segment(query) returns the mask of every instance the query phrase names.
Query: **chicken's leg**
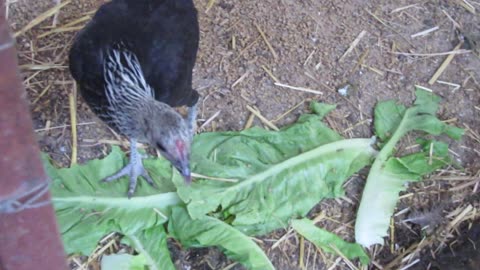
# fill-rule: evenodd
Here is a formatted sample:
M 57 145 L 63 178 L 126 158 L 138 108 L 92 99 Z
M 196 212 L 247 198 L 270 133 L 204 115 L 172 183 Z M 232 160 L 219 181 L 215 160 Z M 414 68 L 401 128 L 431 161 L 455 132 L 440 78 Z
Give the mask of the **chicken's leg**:
M 137 178 L 142 175 L 148 183 L 153 187 L 157 187 L 153 181 L 153 180 L 145 169 L 141 160 L 145 157 L 140 154 L 137 149 L 136 144 L 136 140 L 132 139 L 130 141 L 131 146 L 130 147 L 131 151 L 130 156 L 130 161 L 127 165 L 117 172 L 111 176 L 107 177 L 102 180 L 104 182 L 111 182 L 120 178 L 124 176 L 129 176 L 130 180 L 129 181 L 128 198 L 131 198 L 136 188 L 137 182 Z

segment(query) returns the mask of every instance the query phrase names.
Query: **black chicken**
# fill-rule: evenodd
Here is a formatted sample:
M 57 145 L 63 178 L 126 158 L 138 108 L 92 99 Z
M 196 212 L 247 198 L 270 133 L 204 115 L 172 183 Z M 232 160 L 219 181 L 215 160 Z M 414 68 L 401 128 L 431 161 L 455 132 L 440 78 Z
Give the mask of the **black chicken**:
M 184 177 L 187 183 L 191 181 L 191 176 L 189 164 L 190 148 L 196 121 L 196 107 L 199 97 L 198 93 L 192 89 L 192 73 L 198 48 L 199 32 L 197 13 L 192 0 L 114 0 L 101 6 L 91 21 L 78 33 L 71 49 L 69 57 L 71 74 L 78 84 L 81 94 L 92 110 L 113 129 L 129 138 L 131 145 L 130 163 L 115 174 L 102 180 L 109 182 L 124 176 L 130 176 L 128 197 L 132 196 L 135 190 L 138 176 L 143 176 L 149 184 L 154 185 L 152 179 L 143 167 L 141 154 L 136 150 L 136 142 L 144 142 L 156 147 Z M 188 106 L 188 115 L 185 119 L 172 108 L 180 106 Z

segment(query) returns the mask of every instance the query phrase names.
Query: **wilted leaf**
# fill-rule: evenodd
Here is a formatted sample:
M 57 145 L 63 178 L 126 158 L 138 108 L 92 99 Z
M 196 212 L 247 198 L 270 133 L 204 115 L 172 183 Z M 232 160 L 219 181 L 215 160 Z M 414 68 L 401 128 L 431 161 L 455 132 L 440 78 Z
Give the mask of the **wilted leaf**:
M 145 264 L 149 266 L 149 270 L 175 270 L 175 267 L 171 260 L 169 251 L 167 245 L 167 235 L 164 229 L 163 225 L 159 225 L 159 226 L 147 229 L 143 231 L 138 232 L 134 234 L 126 235 L 124 242 L 135 248 L 135 250 L 141 254 L 145 260 Z
M 324 113 L 333 108 L 313 104 L 320 115 L 305 115 L 295 124 L 278 132 L 256 128 L 240 132 L 207 133 L 196 136 L 192 159 L 194 171 L 205 175 L 239 180 L 237 183 L 204 180 L 196 181 L 190 186 L 184 185 L 180 177 L 173 179 L 177 186 L 179 196 L 186 202 L 189 213 L 195 220 L 219 208 L 224 217 L 233 217 L 233 226 L 248 234 L 264 234 L 278 228 L 287 227 L 289 219 L 305 216 L 308 211 L 322 199 L 343 195 L 342 183 L 354 173 L 370 163 L 375 153 L 371 146 L 372 140 L 362 139 L 341 140 L 339 135 L 324 125 L 321 121 Z
M 380 138 L 387 140 L 374 162 L 368 176 L 358 212 L 355 227 L 355 237 L 357 242 L 367 247 L 373 244 L 382 244 L 388 228 L 390 219 L 399 196 L 399 192 L 406 189 L 405 185 L 408 181 L 419 180 L 423 176 L 449 163 L 448 151 L 445 144 L 437 142 L 423 143 L 423 151 L 399 158 L 392 157 L 395 146 L 402 137 L 412 130 L 424 131 L 433 135 L 439 135 L 443 133 L 455 139 L 459 139 L 463 133 L 461 129 L 448 125 L 438 119 L 435 115 L 440 99 L 436 96 L 422 90 L 417 90 L 415 105 L 407 109 L 403 106 L 389 101 L 379 103 L 375 109 L 375 126 L 377 134 Z M 430 143 L 432 148 L 434 156 L 430 157 Z
M 144 161 L 160 189 L 154 189 L 144 182 L 139 184 L 135 196 L 131 199 L 126 198 L 127 179 L 122 179 L 113 183 L 101 183 L 100 180 L 107 176 L 112 174 L 126 163 L 125 156 L 118 147 L 113 147 L 111 153 L 104 159 L 91 161 L 84 165 L 75 165 L 70 168 L 58 169 L 52 166 L 45 155 L 44 164 L 48 174 L 52 180 L 51 192 L 53 196 L 52 200 L 56 211 L 58 221 L 67 253 L 75 253 L 90 254 L 95 247 L 97 242 L 105 235 L 113 231 L 125 234 L 133 234 L 166 222 L 170 206 L 181 203 L 171 182 L 171 171 L 170 166 L 165 160 L 148 160 Z M 154 209 L 164 214 L 163 216 L 156 213 Z
M 241 263 L 251 270 L 262 270 L 275 269 L 268 258 L 260 248 L 247 236 L 231 226 L 215 218 L 207 216 L 197 219 L 191 219 L 189 215 L 185 209 L 181 207 L 177 207 L 173 209 L 171 220 L 169 223 L 169 233 L 187 247 L 219 247 L 230 258 Z
M 333 246 L 340 250 L 344 256 L 345 256 L 349 259 L 359 258 L 362 264 L 367 265 L 370 260 L 368 256 L 365 252 L 360 245 L 346 242 L 342 239 L 336 235 L 318 227 L 309 219 L 302 219 L 300 220 L 293 220 L 291 224 L 293 229 L 308 240 L 314 244 L 319 248 L 327 252 L 339 255 L 332 247 Z

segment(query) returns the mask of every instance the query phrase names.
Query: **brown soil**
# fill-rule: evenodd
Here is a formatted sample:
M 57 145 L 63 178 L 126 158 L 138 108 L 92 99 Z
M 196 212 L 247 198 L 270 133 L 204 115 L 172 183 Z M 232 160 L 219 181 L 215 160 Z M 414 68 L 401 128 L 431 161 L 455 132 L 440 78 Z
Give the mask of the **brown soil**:
M 219 115 L 203 130 L 243 130 L 250 114 L 245 105 L 256 106 L 267 119 L 273 120 L 300 102 L 305 102 L 286 117 L 274 122 L 278 127 L 292 122 L 306 110 L 309 99 L 338 104 L 337 110 L 327 117 L 327 122 L 346 137 L 368 137 L 372 135 L 371 123 L 372 109 L 377 101 L 393 98 L 408 104 L 414 99 L 414 85 L 426 86 L 444 99 L 440 113 L 441 118 L 467 130 L 464 140 L 450 143 L 452 154 L 466 170 L 458 171 L 448 168 L 433 176 L 431 180 L 411 186 L 399 202 L 398 210 L 411 209 L 395 218 L 394 239 L 388 238 L 384 247 L 369 250 L 376 266 L 384 266 L 405 256 L 404 252 L 426 237 L 428 244 L 422 244 L 411 259 L 394 265 L 391 269 L 399 269 L 420 257 L 422 269 L 435 266 L 446 270 L 438 260 L 452 242 L 464 238 L 479 215 L 479 200 L 470 194 L 478 192 L 480 162 L 480 3 L 476 1 L 420 1 L 411 7 L 412 1 L 318 0 L 242 0 L 216 0 L 207 13 L 207 1 L 196 1 L 201 25 L 200 50 L 194 74 L 194 85 L 203 97 L 199 113 L 199 125 L 219 111 Z M 17 38 L 19 58 L 40 145 L 60 164 L 70 164 L 71 142 L 68 94 L 73 91 L 74 85 L 67 68 L 66 55 L 75 31 L 55 33 L 40 39 L 39 35 L 52 29 L 52 17 Z M 293 235 L 274 249 L 270 248 L 286 231 L 278 231 L 261 239 L 261 246 L 278 269 L 349 269 L 341 259 L 335 267 L 336 256 L 322 255 L 309 243 L 305 242 L 304 267 L 299 266 L 299 236 Z M 337 222 L 325 220 L 318 225 L 337 233 L 348 240 L 353 240 L 352 226 L 365 178 L 361 175 L 348 182 L 346 199 L 324 201 L 311 211 L 312 218 L 322 211 Z M 118 142 L 118 138 L 99 122 L 79 97 L 77 109 L 79 146 L 78 161 L 82 162 L 107 154 L 109 144 Z M 180 269 L 222 269 L 231 263 L 216 249 L 181 250 L 172 242 L 172 256 Z M 55 4 L 52 0 L 20 0 L 9 4 L 9 17 L 13 30 L 19 31 L 34 18 Z M 71 2 L 59 12 L 57 28 L 84 16 L 103 1 L 84 0 Z M 402 221 L 413 213 L 430 213 L 441 202 L 440 221 L 435 221 L 431 231 L 421 230 L 420 226 Z M 453 50 L 461 42 L 472 53 L 456 55 L 435 84 L 429 85 L 429 80 L 447 56 L 430 55 Z M 457 225 L 464 229 L 449 230 L 448 225 L 455 216 L 446 217 L 457 209 L 463 210 L 469 205 L 478 210 Z M 311 94 L 276 86 L 273 79 L 264 68 L 270 71 L 280 83 L 322 91 L 322 95 Z M 361 31 L 367 31 L 353 50 L 341 58 Z M 261 37 L 255 23 L 263 30 L 273 48 L 274 54 Z M 411 35 L 438 26 L 438 30 L 415 37 Z M 348 85 L 349 89 L 347 97 L 339 95 L 337 90 Z M 467 2 L 476 8 L 476 13 L 469 12 L 461 3 Z M 430 256 L 442 242 L 447 248 L 438 249 L 437 256 Z M 447 176 L 462 180 L 451 181 L 437 180 Z M 414 144 L 414 137 L 407 139 L 405 146 Z M 258 118 L 253 125 L 264 125 Z M 96 269 L 95 261 L 89 267 Z
M 477 248 L 480 244 L 480 224 L 476 223 L 470 228 L 463 226 L 462 231 L 462 236 L 458 238 L 456 242 L 449 248 L 443 250 L 443 252 L 439 255 L 437 260 L 430 258 L 424 261 L 433 261 L 432 262 L 430 270 L 455 270 L 459 269 L 466 270 L 475 270 L 480 269 L 480 253 Z M 424 262 L 413 269 L 419 270 L 424 269 L 429 266 Z

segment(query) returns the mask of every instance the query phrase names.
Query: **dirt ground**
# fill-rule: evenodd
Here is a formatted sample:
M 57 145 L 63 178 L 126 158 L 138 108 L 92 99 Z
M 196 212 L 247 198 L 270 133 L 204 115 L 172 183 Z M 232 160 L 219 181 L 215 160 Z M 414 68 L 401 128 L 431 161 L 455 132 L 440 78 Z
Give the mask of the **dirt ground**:
M 210 1 L 195 1 L 199 14 L 201 33 L 200 49 L 194 73 L 194 86 L 202 95 L 198 125 L 217 115 L 202 131 L 244 129 L 250 114 L 245 105 L 255 106 L 263 116 L 279 126 L 293 122 L 302 113 L 308 111 L 308 99 L 338 104 L 337 110 L 327 117 L 328 124 L 347 138 L 372 136 L 372 109 L 377 101 L 394 98 L 408 104 L 414 99 L 414 85 L 426 87 L 444 99 L 439 116 L 455 125 L 467 129 L 463 141 L 450 143 L 451 154 L 465 169 L 447 168 L 433 175 L 426 181 L 411 186 L 402 196 L 397 209 L 392 233 L 383 247 L 376 247 L 369 251 L 374 262 L 368 269 L 480 269 L 479 253 L 474 251 L 480 242 L 478 221 L 480 206 L 478 191 L 480 177 L 480 1 L 416 1 L 394 0 L 377 1 L 355 0 L 336 1 L 332 0 L 224 0 Z M 58 18 L 49 17 L 33 27 L 20 32 L 17 39 L 20 65 L 41 147 L 57 161 L 66 166 L 71 162 L 72 145 L 68 96 L 75 88 L 68 71 L 67 54 L 73 35 L 86 21 L 76 19 L 91 15 L 102 1 L 80 0 L 69 3 L 58 12 Z M 259 239 L 259 243 L 278 269 L 350 269 L 340 257 L 322 254 L 311 244 L 292 234 L 282 240 L 276 248 L 271 248 L 287 231 L 281 230 Z M 353 223 L 366 176 L 361 173 L 348 182 L 345 199 L 324 201 L 311 211 L 311 218 L 325 212 L 329 218 L 317 224 L 353 241 Z M 95 118 L 78 96 L 77 114 L 78 136 L 78 163 L 107 154 L 110 144 L 123 143 Z M 175 242 L 171 242 L 172 255 L 179 269 L 243 269 L 227 260 L 217 249 L 180 250 Z M 19 0 L 7 2 L 9 18 L 14 32 L 24 29 L 35 18 L 56 4 L 53 0 Z M 468 53 L 455 55 L 435 84 L 428 83 L 447 56 L 445 52 L 464 48 Z M 318 91 L 320 95 L 275 85 L 276 83 Z M 411 137 L 399 151 L 405 153 L 415 141 Z M 71 261 L 72 269 L 76 269 L 85 261 L 80 258 Z M 404 223 L 404 219 L 420 216 L 424 221 Z M 344 97 L 336 91 L 348 86 L 348 94 Z M 284 117 L 279 116 L 297 105 L 298 107 Z M 258 30 L 264 31 L 271 49 Z M 98 269 L 95 259 L 88 267 Z M 255 117 L 253 125 L 264 125 Z M 358 44 L 349 50 L 358 36 Z M 427 224 L 431 230 L 421 230 Z M 302 242 L 304 254 L 299 254 Z M 305 264 L 298 265 L 301 256 Z

